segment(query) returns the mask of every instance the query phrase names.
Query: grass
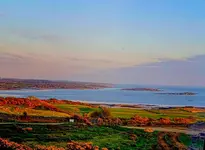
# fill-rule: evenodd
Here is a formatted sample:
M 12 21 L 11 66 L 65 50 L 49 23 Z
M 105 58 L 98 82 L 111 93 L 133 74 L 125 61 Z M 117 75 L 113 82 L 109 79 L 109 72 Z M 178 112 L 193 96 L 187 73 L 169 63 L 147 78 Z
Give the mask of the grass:
M 188 147 L 191 146 L 192 142 L 191 137 L 190 135 L 182 134 L 181 133 L 178 140 L 182 143 Z M 198 139 L 194 145 L 197 149 L 198 148 L 203 147 L 203 140 L 202 139 Z
M 205 121 L 205 114 L 203 113 L 195 113 L 189 112 L 179 108 L 163 109 L 153 109 L 149 110 L 141 109 L 134 108 L 136 109 L 126 108 L 110 108 L 111 114 L 113 117 L 120 118 L 130 118 L 134 116 L 134 115 L 138 115 L 143 117 L 154 118 L 152 119 L 167 118 L 186 118 L 191 116 L 195 117 L 198 121 Z M 25 110 L 29 115 L 36 116 L 41 116 L 52 117 L 50 116 L 59 117 L 68 117 L 69 115 L 65 113 L 58 112 L 46 110 L 39 110 L 28 108 L 19 107 L 5 106 L 0 106 L 0 111 L 1 113 L 14 114 L 21 115 Z M 98 109 L 93 107 L 82 105 L 61 104 L 60 104 L 56 104 L 55 106 L 60 109 L 69 112 L 73 112 L 77 114 L 83 115 L 84 113 L 88 114 Z
M 80 128 L 72 124 L 65 125 L 60 125 L 56 126 L 52 125 L 46 126 L 32 125 L 28 125 L 34 129 L 30 132 L 18 132 L 14 125 L 1 125 L 0 132 L 0 137 L 4 138 L 8 138 L 12 141 L 25 144 L 32 147 L 36 145 L 54 145 L 58 147 L 65 147 L 67 142 L 71 140 L 76 141 L 92 142 L 94 146 L 97 145 L 102 148 L 102 147 L 106 147 L 111 150 L 114 150 L 120 147 L 121 150 L 125 150 L 130 149 L 128 150 L 145 149 L 151 149 L 151 147 L 157 143 L 157 132 L 151 133 L 148 134 L 141 130 L 132 129 L 128 129 L 120 127 L 82 127 Z M 134 134 L 138 137 L 136 141 L 130 140 L 130 134 Z M 21 127 L 28 127 L 27 125 L 21 125 Z
M 141 116 L 148 117 L 150 117 L 159 118 L 163 116 L 162 114 L 158 114 L 149 112 L 145 110 L 136 109 L 124 108 L 110 108 L 111 113 L 113 117 L 126 118 L 130 118 L 137 114 Z M 61 109 L 66 111 L 71 112 L 71 111 L 79 114 L 89 113 L 93 111 L 99 109 L 97 108 L 93 108 L 88 106 L 82 105 L 78 105 L 62 104 L 59 104 L 55 105 L 55 106 Z
M 17 115 L 21 115 L 24 113 L 22 112 L 27 112 L 28 115 L 33 116 L 38 116 L 53 117 L 69 117 L 69 115 L 65 113 L 58 112 L 47 110 L 39 110 L 28 108 L 24 108 L 16 107 L 16 108 L 9 106 L 0 106 L 0 112 L 2 113 L 13 114 Z
M 126 118 L 130 118 L 137 114 L 140 116 L 147 117 L 155 118 L 159 118 L 163 116 L 162 114 L 158 114 L 146 111 L 147 110 L 138 109 L 122 108 L 112 108 L 110 109 L 113 116 L 115 117 Z
M 158 144 L 158 132 L 147 133 L 142 130 L 134 129 L 130 129 L 117 126 L 107 127 L 109 126 L 99 126 L 101 127 L 95 126 L 91 127 L 85 126 L 81 126 L 74 124 L 68 123 L 61 125 L 28 125 L 24 124 L 20 125 L 0 125 L 0 138 L 7 138 L 11 141 L 27 145 L 31 147 L 38 145 L 53 146 L 62 147 L 66 147 L 67 142 L 71 141 L 88 142 L 92 142 L 94 146 L 98 146 L 101 148 L 106 147 L 110 150 L 137 150 L 135 149 L 145 150 L 156 149 Z M 191 145 L 191 137 L 185 134 L 181 134 L 178 138 L 179 142 L 187 146 L 187 147 Z M 33 130 L 29 132 L 25 131 L 26 132 L 18 131 L 16 127 L 20 128 L 31 127 Z M 165 136 L 165 140 L 168 145 L 173 146 L 173 144 L 168 134 Z M 199 140 L 196 145 L 202 148 L 203 142 Z M 131 139 L 131 135 L 136 135 L 136 140 Z
M 169 136 L 167 134 L 166 136 L 165 134 L 164 139 L 169 146 L 172 146 L 173 145 L 171 140 Z
M 77 105 L 63 104 L 55 104 L 56 107 L 65 111 L 72 112 L 74 112 L 82 115 L 82 114 L 91 112 L 97 109 L 98 108 L 93 108 L 88 106 L 82 105 Z
M 111 113 L 113 117 L 124 118 L 130 118 L 137 114 L 138 115 L 144 117 L 152 118 L 156 119 L 169 117 L 167 118 L 186 118 L 191 116 L 195 117 L 198 121 L 205 121 L 204 113 L 194 113 L 183 110 L 179 108 L 164 109 L 154 109 L 148 110 L 142 109 L 120 108 L 110 108 Z M 88 106 L 82 105 L 78 105 L 62 104 L 58 104 L 54 106 L 69 112 L 74 112 L 80 114 L 89 113 L 93 111 L 99 109 L 97 108 L 93 108 Z
M 18 131 L 15 125 L 0 125 L 0 138 L 7 138 L 14 142 L 21 143 L 25 144 L 31 147 L 38 145 L 44 145 L 49 146 L 53 145 L 59 147 L 66 147 L 68 141 L 76 141 L 91 142 L 101 148 L 106 147 L 110 150 L 118 150 L 116 149 L 125 150 L 137 150 L 135 149 L 146 150 L 156 148 L 157 144 L 158 132 L 146 133 L 142 130 L 134 129 L 130 129 L 116 126 L 110 127 L 103 126 L 99 127 L 96 126 L 92 127 L 80 127 L 74 124 L 67 123 L 63 125 L 17 125 L 20 127 L 31 127 L 33 130 L 29 132 L 24 132 Z M 157 109 L 147 110 L 142 109 L 120 108 L 110 108 L 111 113 L 113 117 L 126 118 L 130 118 L 137 114 L 137 115 L 156 119 L 166 117 L 172 118 L 181 117 L 185 118 L 191 116 L 195 117 L 199 120 L 205 119 L 204 113 L 194 113 L 190 112 L 177 108 L 161 110 Z M 21 107 L 4 106 L 0 106 L 0 112 L 4 113 L 22 115 L 25 110 L 28 115 L 39 116 L 69 117 L 69 115 L 65 113 L 58 112 L 46 110 L 39 110 Z M 79 114 L 90 113 L 98 109 L 89 106 L 81 105 L 60 104 L 56 104 L 55 106 L 65 111 L 72 112 Z M 187 146 L 191 146 L 191 137 L 185 134 L 181 134 L 178 139 L 182 143 Z M 173 145 L 168 135 L 165 136 L 165 140 L 168 145 Z M 203 142 L 199 140 L 196 144 L 197 148 L 203 146 Z M 131 139 L 130 135 L 136 135 L 136 140 Z
M 191 137 L 190 136 L 185 134 L 181 134 L 179 137 L 179 141 L 183 143 L 184 145 L 189 146 L 191 145 L 192 141 L 191 142 Z

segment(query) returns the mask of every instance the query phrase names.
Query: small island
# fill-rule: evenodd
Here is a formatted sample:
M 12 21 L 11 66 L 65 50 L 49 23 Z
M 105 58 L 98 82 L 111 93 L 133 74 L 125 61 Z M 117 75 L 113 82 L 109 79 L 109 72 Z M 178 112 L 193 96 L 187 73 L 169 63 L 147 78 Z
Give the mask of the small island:
M 196 95 L 198 93 L 190 92 L 182 92 L 180 93 L 158 93 L 156 94 L 167 95 L 188 95 L 189 96 Z
M 160 89 L 152 88 L 126 88 L 121 90 L 134 91 L 146 91 L 157 92 L 162 91 Z

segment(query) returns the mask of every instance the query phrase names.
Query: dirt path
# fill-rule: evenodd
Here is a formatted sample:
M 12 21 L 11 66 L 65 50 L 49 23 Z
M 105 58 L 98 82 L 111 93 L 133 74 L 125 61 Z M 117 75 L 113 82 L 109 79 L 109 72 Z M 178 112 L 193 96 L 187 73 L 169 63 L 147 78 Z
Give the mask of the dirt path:
M 169 136 L 174 146 L 175 145 L 178 149 L 183 150 L 187 150 L 187 147 L 178 141 L 179 133 L 168 133 Z
M 190 130 L 186 128 L 178 128 L 164 127 L 151 127 L 154 131 L 169 132 L 183 133 L 193 135 L 199 134 L 201 132 L 199 131 Z M 149 127 L 137 127 L 123 126 L 123 127 L 137 129 L 141 129 L 143 130 Z
M 162 132 L 161 131 L 158 135 L 158 141 L 159 149 L 162 150 L 171 150 L 170 146 L 166 143 L 165 139 L 166 133 Z
M 184 128 L 179 128 L 163 127 L 150 127 L 155 131 L 166 132 L 170 132 L 183 133 L 191 135 L 195 135 L 200 133 L 200 131 L 188 130 L 190 129 Z M 58 123 L 23 123 L 7 122 L 0 122 L 0 125 L 4 125 L 19 124 L 35 125 L 59 125 L 68 124 L 68 122 Z M 122 127 L 135 129 L 139 129 L 143 130 L 147 128 L 148 127 L 134 127 L 126 126 L 122 126 Z

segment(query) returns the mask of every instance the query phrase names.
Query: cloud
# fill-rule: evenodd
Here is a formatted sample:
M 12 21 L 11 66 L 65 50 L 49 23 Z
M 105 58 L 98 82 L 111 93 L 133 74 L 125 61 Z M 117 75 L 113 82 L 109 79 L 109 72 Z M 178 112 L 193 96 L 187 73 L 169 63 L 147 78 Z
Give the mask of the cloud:
M 95 63 L 111 64 L 125 65 L 128 63 L 118 62 L 120 61 L 115 61 L 107 59 L 95 59 L 89 58 L 91 59 L 87 58 L 88 59 L 84 58 L 70 57 L 66 57 L 66 59 L 70 60 L 68 61 L 80 62 Z
M 0 70 L 3 70 L 0 75 L 1 77 L 22 78 L 34 78 L 55 79 L 67 79 L 72 75 L 77 74 L 75 73 L 80 73 L 88 71 L 90 68 L 85 66 L 72 63 L 70 63 L 63 61 L 60 58 L 50 54 L 37 54 L 29 52 L 28 53 L 12 52 L 8 52 L 0 51 Z
M 205 86 L 205 55 L 201 55 L 181 60 L 165 60 L 158 62 L 151 63 L 140 65 L 115 69 L 96 72 L 88 74 L 80 75 L 73 77 L 75 81 L 76 80 L 90 81 L 107 82 L 113 83 L 134 84 L 139 84 L 162 85 L 178 85 Z
M 64 41 L 64 38 L 63 37 L 53 33 L 49 33 L 41 32 L 43 33 L 37 32 L 35 32 L 26 30 L 22 30 L 18 29 L 20 30 L 11 31 L 12 33 L 13 34 L 22 38 L 23 38 L 34 41 L 41 41 L 53 43 L 54 41 L 55 43 Z
M 11 53 L 7 52 L 0 52 L 0 63 L 5 65 L 5 64 L 9 63 L 10 64 L 19 64 L 28 63 L 28 60 L 31 61 L 31 58 L 26 57 L 20 54 Z
M 43 35 L 40 34 L 38 35 L 24 35 L 25 38 L 28 38 L 32 40 L 42 40 L 48 42 L 58 42 L 64 39 L 60 38 L 62 37 L 52 34 L 41 34 Z
M 21 60 L 24 58 L 20 55 L 12 54 L 4 52 L 3 54 L 1 51 L 0 60 L 5 59 L 12 59 L 17 60 Z

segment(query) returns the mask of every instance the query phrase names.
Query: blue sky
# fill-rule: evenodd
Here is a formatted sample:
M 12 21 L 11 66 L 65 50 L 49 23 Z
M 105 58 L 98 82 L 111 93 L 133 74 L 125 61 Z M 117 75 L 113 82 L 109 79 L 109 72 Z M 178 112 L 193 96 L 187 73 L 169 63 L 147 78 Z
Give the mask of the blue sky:
M 33 1 L 21 0 L 2 0 L 0 4 L 0 59 L 1 63 L 0 67 L 5 70 L 3 76 L 7 77 L 36 78 L 61 79 L 74 79 L 74 75 L 82 76 L 89 73 L 104 70 L 110 70 L 157 62 L 168 59 L 177 60 L 183 60 L 192 57 L 205 54 L 205 0 L 137 0 L 106 0 L 102 1 L 88 0 L 63 0 L 59 1 L 53 0 L 37 0 Z M 13 72 L 16 68 L 22 72 L 20 73 Z M 33 71 L 27 72 L 32 65 Z M 55 69 L 58 73 L 54 72 Z

